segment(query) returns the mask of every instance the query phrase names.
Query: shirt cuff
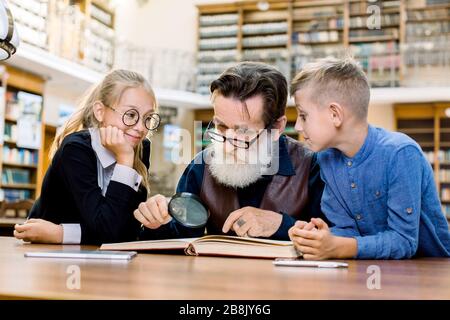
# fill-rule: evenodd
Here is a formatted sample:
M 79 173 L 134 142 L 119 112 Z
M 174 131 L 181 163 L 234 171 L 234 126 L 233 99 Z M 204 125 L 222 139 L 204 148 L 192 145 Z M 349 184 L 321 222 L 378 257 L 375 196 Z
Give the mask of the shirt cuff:
M 377 259 L 376 254 L 376 243 L 373 239 L 368 237 L 369 236 L 356 236 L 358 237 L 353 237 L 356 239 L 357 243 L 357 254 L 355 258 L 358 259 Z
M 138 191 L 140 184 L 142 180 L 142 176 L 138 174 L 136 170 L 127 166 L 119 164 L 116 164 L 114 170 L 112 177 L 111 176 L 111 181 L 115 181 L 126 185 L 132 188 L 133 190 Z
M 269 238 L 273 239 L 280 240 L 289 240 L 289 236 L 288 232 L 291 227 L 295 225 L 296 220 L 290 216 L 286 213 L 280 212 L 281 215 L 282 213 L 282 221 L 278 230 Z
M 80 224 L 62 224 L 63 230 L 63 244 L 80 244 L 81 240 L 81 228 Z

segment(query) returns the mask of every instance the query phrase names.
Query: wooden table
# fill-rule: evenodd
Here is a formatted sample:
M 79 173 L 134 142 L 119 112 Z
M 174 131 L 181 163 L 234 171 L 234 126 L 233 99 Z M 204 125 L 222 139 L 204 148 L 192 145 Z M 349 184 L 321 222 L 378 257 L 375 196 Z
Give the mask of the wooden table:
M 450 259 L 421 259 L 402 261 L 349 261 L 349 269 L 330 269 L 275 267 L 270 260 L 210 257 L 190 257 L 182 255 L 140 254 L 129 263 L 124 262 L 35 258 L 25 258 L 24 253 L 28 251 L 72 249 L 96 249 L 95 247 L 83 246 L 36 245 L 26 244 L 13 238 L 0 237 L 0 298 L 90 299 L 330 299 L 450 299 Z M 371 274 L 366 273 L 370 265 L 378 265 L 381 271 L 381 289 L 368 290 L 367 281 Z M 79 267 L 81 289 L 68 289 L 67 282 L 73 265 Z

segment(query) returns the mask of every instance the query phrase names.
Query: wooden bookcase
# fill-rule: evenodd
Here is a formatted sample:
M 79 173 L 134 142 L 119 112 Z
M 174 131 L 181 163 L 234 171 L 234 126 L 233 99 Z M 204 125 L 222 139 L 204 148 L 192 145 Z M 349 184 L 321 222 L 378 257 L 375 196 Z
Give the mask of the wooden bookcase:
M 441 201 L 443 211 L 450 221 L 450 117 L 450 102 L 436 103 L 398 104 L 394 106 L 396 122 L 396 130 L 405 133 L 418 142 L 434 170 L 434 176 L 437 188 Z
M 359 61 L 365 70 L 373 87 L 397 87 L 403 85 L 412 73 L 411 68 L 418 65 L 429 69 L 430 65 L 442 64 L 442 55 L 449 49 L 429 50 L 430 43 L 437 47 L 445 41 L 450 43 L 450 1 L 436 0 L 434 5 L 429 5 L 430 0 L 388 0 L 371 3 L 365 0 L 268 0 L 269 8 L 265 11 L 258 7 L 258 1 L 250 0 L 224 4 L 198 5 L 199 20 L 198 73 L 197 93 L 208 94 L 208 84 L 233 62 L 247 60 L 266 62 L 276 66 L 290 79 L 309 61 L 328 56 L 341 56 L 349 52 Z M 216 44 L 209 47 L 200 45 L 209 29 L 204 20 L 219 21 L 218 17 L 224 14 L 235 17 L 227 21 L 226 29 L 232 33 L 233 47 L 224 48 L 225 42 L 229 40 L 230 35 L 210 32 L 208 40 Z M 410 55 L 411 50 L 416 53 L 415 43 L 422 41 L 423 56 Z M 375 12 L 380 12 L 380 20 L 372 19 Z M 437 67 L 436 73 L 440 72 L 445 81 L 446 73 Z M 230 60 L 219 60 L 227 54 Z M 400 47 L 406 47 L 409 51 L 401 52 Z
M 405 70 L 408 76 L 405 80 L 411 80 L 419 79 L 423 84 L 431 86 L 450 85 L 450 79 L 447 72 L 443 72 L 442 64 L 443 58 L 447 56 L 449 51 L 448 45 L 450 42 L 450 1 L 442 1 L 436 0 L 434 5 L 426 5 L 425 0 L 407 0 L 406 2 L 404 15 L 407 22 L 405 26 L 403 43 L 405 48 L 409 48 L 409 54 L 404 56 L 403 62 Z M 404 84 L 409 86 L 409 83 Z
M 12 139 L 9 129 L 7 134 L 7 126 L 12 130 L 16 130 L 18 117 L 22 115 L 17 113 L 17 117 L 12 117 L 6 113 L 9 104 L 16 103 L 7 99 L 19 92 L 29 93 L 39 96 L 43 96 L 45 81 L 38 76 L 6 65 L 2 83 L 2 87 L 6 87 L 5 104 L 5 112 L 3 116 L 0 120 L 4 125 L 5 134 L 3 143 L 0 147 L 1 151 L 0 158 L 0 171 L 2 174 L 2 181 L 0 188 L 8 193 L 13 189 L 19 199 L 36 199 L 39 195 L 41 185 L 44 173 L 43 170 L 44 156 L 41 148 L 37 149 L 24 148 L 17 145 L 16 141 Z M 3 183 L 3 174 L 9 170 L 11 177 L 15 171 L 28 177 L 26 183 L 18 183 L 14 182 Z M 44 113 L 42 104 L 40 117 L 41 125 L 41 147 L 44 140 L 44 128 L 43 121 Z M 13 154 L 9 151 L 14 151 L 16 156 L 11 156 L 12 160 L 4 158 L 4 153 Z M 22 152 L 23 159 L 16 155 Z
M 344 28 L 345 21 L 348 21 L 348 7 L 344 1 L 293 1 L 292 20 L 292 48 L 291 52 L 292 58 L 292 64 L 291 77 L 294 77 L 304 64 L 312 60 L 325 57 L 329 55 L 341 55 L 344 49 L 348 44 L 348 29 Z
M 35 0 L 10 0 L 9 2 L 22 42 L 26 43 L 50 52 L 56 55 L 84 65 L 100 72 L 108 72 L 113 66 L 115 38 L 114 23 L 114 11 L 108 5 L 108 1 L 104 0 L 49 0 L 45 1 Z

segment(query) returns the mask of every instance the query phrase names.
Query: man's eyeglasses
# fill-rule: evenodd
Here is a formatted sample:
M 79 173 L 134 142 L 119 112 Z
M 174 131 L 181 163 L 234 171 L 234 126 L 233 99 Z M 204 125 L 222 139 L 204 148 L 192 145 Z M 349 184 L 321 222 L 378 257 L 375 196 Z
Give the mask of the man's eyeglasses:
M 211 138 L 212 140 L 223 143 L 227 141 L 234 146 L 238 148 L 249 149 L 252 144 L 258 139 L 263 131 L 267 129 L 272 125 L 270 124 L 267 126 L 262 130 L 254 137 L 249 140 L 244 140 L 235 138 L 227 137 L 226 136 L 219 133 L 218 133 L 214 123 L 213 121 L 214 120 L 210 121 L 206 129 L 205 134 Z
M 109 108 L 118 113 L 122 115 L 122 120 L 125 126 L 131 127 L 137 124 L 140 119 L 140 115 L 138 111 L 135 109 L 131 109 L 123 113 L 110 106 L 108 106 Z M 155 113 L 152 113 L 144 118 L 144 124 L 147 129 L 151 131 L 155 130 L 159 127 L 160 123 L 160 118 L 159 114 Z

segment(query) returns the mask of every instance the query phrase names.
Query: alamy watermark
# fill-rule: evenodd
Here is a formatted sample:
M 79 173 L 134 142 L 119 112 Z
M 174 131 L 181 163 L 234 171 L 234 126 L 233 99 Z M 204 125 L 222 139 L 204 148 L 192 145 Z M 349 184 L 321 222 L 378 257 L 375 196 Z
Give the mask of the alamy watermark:
M 381 268 L 377 265 L 371 265 L 367 267 L 366 273 L 371 275 L 367 278 L 366 285 L 369 290 L 380 290 L 381 288 Z

